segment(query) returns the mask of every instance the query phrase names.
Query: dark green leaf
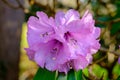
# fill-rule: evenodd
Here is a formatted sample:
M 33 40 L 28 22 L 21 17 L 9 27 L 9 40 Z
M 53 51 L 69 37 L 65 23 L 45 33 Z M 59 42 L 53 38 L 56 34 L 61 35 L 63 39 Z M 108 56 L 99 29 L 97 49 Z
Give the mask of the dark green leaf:
M 76 72 L 76 80 L 83 80 L 82 75 L 82 70 L 80 70 Z
M 56 76 L 56 72 L 52 72 L 45 69 L 39 68 L 36 74 L 37 75 L 35 75 L 33 80 L 55 80 Z
M 111 33 L 113 35 L 117 33 L 119 30 L 120 32 L 120 22 L 117 22 L 112 24 Z
M 76 80 L 75 77 L 75 72 L 72 68 L 68 73 L 67 78 L 67 80 Z
M 110 21 L 112 18 L 109 16 L 103 16 L 101 17 L 97 17 L 96 20 L 99 21 L 103 22 L 108 21 Z
M 95 26 L 102 28 L 105 28 L 105 25 L 103 24 L 96 24 Z
M 118 76 L 117 80 L 120 80 L 120 76 Z

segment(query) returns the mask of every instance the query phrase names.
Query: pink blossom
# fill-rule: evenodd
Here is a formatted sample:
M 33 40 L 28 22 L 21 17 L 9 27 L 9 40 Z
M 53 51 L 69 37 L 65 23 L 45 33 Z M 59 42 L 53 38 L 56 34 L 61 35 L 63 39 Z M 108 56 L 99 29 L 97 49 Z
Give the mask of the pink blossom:
M 120 64 L 120 56 L 118 59 L 118 63 Z
M 96 53 L 100 47 L 99 40 L 97 40 L 100 34 L 100 28 L 94 26 L 95 24 L 95 22 L 92 17 L 92 14 L 87 11 L 85 13 L 81 19 L 80 20 L 80 16 L 78 12 L 72 9 L 70 10 L 68 10 L 66 14 L 62 12 L 57 12 L 54 20 L 52 17 L 48 18 L 48 17 L 45 13 L 41 12 L 37 12 L 37 17 L 30 17 L 27 24 L 28 24 L 28 30 L 27 37 L 29 46 L 30 47 L 26 49 L 28 55 L 30 59 L 36 62 L 40 67 L 44 68 L 44 67 L 51 71 L 53 71 L 57 70 L 60 72 L 64 72 L 66 73 L 72 68 L 76 70 L 83 69 L 89 65 L 91 63 L 92 59 L 92 54 Z
M 120 65 L 120 57 L 119 55 L 118 62 Z M 119 48 L 120 50 L 120 46 L 119 44 Z

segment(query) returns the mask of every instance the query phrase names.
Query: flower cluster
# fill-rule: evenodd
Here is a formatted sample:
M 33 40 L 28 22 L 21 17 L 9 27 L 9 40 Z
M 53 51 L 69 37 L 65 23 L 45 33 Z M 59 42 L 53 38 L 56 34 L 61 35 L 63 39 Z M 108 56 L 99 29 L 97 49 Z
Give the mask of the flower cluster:
M 85 13 L 81 19 L 80 16 L 78 12 L 72 9 L 70 9 L 70 10 L 66 12 L 66 14 L 62 12 L 57 12 L 55 16 L 55 18 L 51 17 L 47 18 L 49 17 L 43 12 L 38 12 L 36 13 L 37 17 L 31 16 L 28 21 L 27 24 L 28 28 L 27 37 L 29 46 L 26 50 L 30 60 L 32 60 L 36 62 L 40 67 L 44 68 L 44 67 L 49 70 L 52 71 L 58 70 L 60 72 L 64 72 L 66 73 L 72 68 L 76 70 L 82 69 L 88 66 L 88 64 L 90 64 L 92 60 L 92 54 L 96 53 L 100 47 L 99 40 L 97 40 L 100 34 L 100 28 L 93 26 L 95 25 L 95 21 L 93 19 L 92 14 L 87 11 Z
M 120 57 L 119 55 L 118 62 L 120 65 Z M 120 46 L 119 44 L 119 48 L 120 50 Z

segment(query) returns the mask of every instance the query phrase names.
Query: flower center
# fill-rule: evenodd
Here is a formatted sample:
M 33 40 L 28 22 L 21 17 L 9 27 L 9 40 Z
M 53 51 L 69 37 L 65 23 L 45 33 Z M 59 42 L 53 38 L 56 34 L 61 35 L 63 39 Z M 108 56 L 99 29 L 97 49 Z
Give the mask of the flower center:
M 54 40 L 54 45 L 53 43 L 54 46 L 51 51 L 53 58 L 52 56 L 52 60 L 56 60 L 56 58 L 59 52 L 62 47 L 62 43 L 60 41 L 56 40 Z
M 70 32 L 66 32 L 64 35 L 65 40 L 69 42 L 74 48 L 77 48 L 77 40 L 73 39 L 75 38 L 71 36 L 73 35 L 70 34 Z

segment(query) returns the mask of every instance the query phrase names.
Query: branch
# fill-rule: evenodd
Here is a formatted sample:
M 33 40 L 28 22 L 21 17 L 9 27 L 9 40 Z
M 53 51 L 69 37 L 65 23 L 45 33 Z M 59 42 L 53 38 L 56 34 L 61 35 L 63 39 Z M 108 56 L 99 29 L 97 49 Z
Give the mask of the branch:
M 103 47 L 102 48 L 101 46 L 100 51 L 113 53 L 114 54 L 118 56 L 120 56 L 120 53 L 119 53 L 115 51 L 110 51 L 107 49 Z M 105 56 L 98 60 L 92 63 L 92 64 L 96 64 L 102 61 L 107 58 L 107 55 L 105 55 Z
M 30 13 L 29 9 L 25 8 L 21 3 L 19 0 L 16 0 L 17 4 L 18 2 L 19 8 L 21 8 L 24 12 L 25 13 Z
M 57 0 L 53 0 L 53 9 L 55 12 L 56 1 Z
M 11 4 L 6 0 L 2 0 L 3 2 L 4 3 L 10 7 L 14 9 L 22 9 L 25 13 L 29 13 L 29 10 L 25 8 L 24 7 L 19 0 L 16 0 L 16 1 L 18 4 L 18 6 L 13 6 L 15 5 Z
M 13 4 L 11 4 L 6 0 L 2 0 L 3 2 L 4 3 L 10 7 L 14 9 L 19 9 L 21 7 L 19 6 L 13 6 Z
M 49 4 L 46 5 L 41 4 L 40 2 L 34 1 L 34 5 L 37 5 L 45 10 L 52 13 L 51 14 L 55 14 L 55 12 L 54 9 L 51 9 L 51 7 L 49 6 Z M 55 3 L 54 3 L 55 4 Z M 55 5 L 54 5 L 55 6 Z
M 79 10 L 80 6 L 79 0 L 76 0 L 76 4 L 77 4 L 76 10 Z
M 96 24 L 97 23 L 103 24 L 110 23 L 120 22 L 120 18 L 116 18 L 118 19 L 114 19 L 109 21 L 102 21 L 96 20 Z M 99 18 L 99 17 L 98 16 L 98 18 Z
M 101 46 L 100 51 L 113 53 L 114 54 L 118 56 L 120 56 L 120 53 L 119 53 L 115 51 L 111 51 L 103 47 L 102 48 Z
M 16 1 L 21 9 L 25 10 L 24 6 L 23 6 L 19 0 L 16 0 Z
M 107 57 L 107 55 L 105 55 L 105 56 L 98 60 L 92 63 L 95 64 L 96 64 L 106 59 Z

